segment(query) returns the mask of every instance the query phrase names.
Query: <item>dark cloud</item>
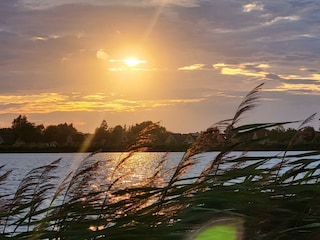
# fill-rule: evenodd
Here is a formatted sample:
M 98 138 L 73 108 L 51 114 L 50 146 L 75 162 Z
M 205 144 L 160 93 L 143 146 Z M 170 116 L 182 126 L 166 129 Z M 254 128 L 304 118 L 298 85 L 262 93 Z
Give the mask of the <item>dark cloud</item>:
M 280 16 L 288 16 L 285 14 L 294 14 L 292 6 L 288 11 L 289 3 L 285 4 L 273 3 L 277 6 L 276 10 L 264 3 L 266 10 L 247 13 L 242 12 L 242 2 L 229 0 L 227 1 L 199 2 L 199 7 L 183 8 L 177 6 L 163 9 L 162 13 L 153 26 L 152 21 L 158 9 L 157 7 L 138 7 L 110 6 L 68 5 L 60 6 L 39 11 L 31 10 L 15 16 L 12 26 L 16 31 L 30 38 L 37 36 L 49 36 L 53 34 L 64 37 L 68 35 L 78 36 L 83 35 L 83 41 L 91 41 L 91 47 L 98 44 L 111 47 L 116 44 L 121 44 L 127 37 L 132 38 L 136 45 L 141 44 L 155 46 L 165 45 L 170 53 L 174 52 L 178 59 L 198 58 L 215 59 L 225 57 L 253 57 L 257 55 L 264 56 L 266 52 L 282 56 L 284 51 L 299 50 L 307 39 L 303 39 L 288 43 L 285 39 L 301 33 L 301 20 L 297 22 L 285 21 L 266 27 L 258 27 L 264 23 Z M 269 38 L 268 42 L 256 42 L 257 39 Z M 261 17 L 263 13 L 272 15 L 266 19 Z M 314 47 L 317 41 L 309 40 Z M 82 47 L 89 47 L 83 43 Z M 250 29 L 242 32 L 241 29 Z M 65 41 L 63 45 L 69 45 Z M 130 18 L 130 23 L 126 20 Z M 273 9 L 274 13 L 270 14 Z
M 17 0 L 1 0 L 0 3 L 0 23 L 2 24 L 6 22 L 6 21 L 3 20 L 7 19 L 5 18 L 17 12 Z
M 267 74 L 266 77 L 266 79 L 275 80 L 282 80 L 278 75 L 274 74 Z

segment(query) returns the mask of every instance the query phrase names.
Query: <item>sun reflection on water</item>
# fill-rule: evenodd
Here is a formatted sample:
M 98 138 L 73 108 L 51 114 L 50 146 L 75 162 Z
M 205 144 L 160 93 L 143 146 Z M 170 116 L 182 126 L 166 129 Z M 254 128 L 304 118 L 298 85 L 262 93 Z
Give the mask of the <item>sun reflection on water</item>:
M 108 153 L 108 157 L 102 161 L 97 173 L 98 178 L 96 178 L 94 182 L 90 183 L 90 190 L 96 192 L 101 192 L 100 197 L 96 199 L 96 203 L 109 213 L 102 213 L 109 215 L 111 221 L 99 226 L 90 226 L 89 230 L 94 231 L 101 230 L 111 224 L 113 220 L 122 216 L 126 216 L 131 213 L 136 212 L 149 206 L 156 202 L 159 199 L 157 194 L 149 194 L 148 190 L 144 189 L 149 188 L 154 189 L 164 187 L 167 181 L 164 160 L 166 156 L 164 153 L 154 154 L 151 156 L 147 153 L 140 152 L 138 153 L 116 153 L 112 154 Z
M 165 165 L 166 154 L 162 153 L 150 155 L 150 154 L 142 152 L 138 152 L 136 153 L 115 153 L 106 155 L 100 155 L 99 159 L 102 159 L 100 166 L 97 171 L 97 177 L 89 184 L 90 188 L 90 191 L 97 192 L 101 192 L 100 197 L 101 199 L 96 200 L 102 204 L 113 203 L 123 200 L 129 200 L 140 195 L 146 194 L 142 188 L 150 187 L 153 188 L 160 188 L 165 186 L 168 180 L 168 172 Z M 140 206 L 136 206 L 136 208 L 140 208 L 152 203 L 155 199 L 145 198 L 143 205 L 141 199 L 139 202 Z M 132 191 L 132 189 L 138 189 L 141 188 L 141 190 L 136 190 Z M 118 193 L 122 190 L 121 194 Z
M 98 176 L 101 176 L 99 184 L 98 182 L 92 187 L 98 188 L 102 185 L 107 184 L 113 184 L 112 189 L 123 189 L 135 187 L 140 187 L 152 184 L 152 183 L 159 187 L 165 185 L 165 176 L 162 174 L 165 172 L 160 169 L 164 166 L 159 166 L 159 163 L 164 156 L 163 153 L 156 154 L 151 156 L 147 153 L 140 152 L 138 153 L 113 153 L 110 158 L 110 153 L 107 159 L 102 163 L 102 167 L 100 167 Z

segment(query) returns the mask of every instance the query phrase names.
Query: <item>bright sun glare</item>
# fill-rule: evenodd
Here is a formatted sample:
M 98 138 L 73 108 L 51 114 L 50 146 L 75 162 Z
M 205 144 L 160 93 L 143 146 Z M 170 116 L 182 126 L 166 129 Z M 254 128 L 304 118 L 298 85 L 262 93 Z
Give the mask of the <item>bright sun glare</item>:
M 126 64 L 131 67 L 134 67 L 141 63 L 145 63 L 145 61 L 137 59 L 138 58 L 132 57 L 130 57 L 124 60 L 125 64 Z

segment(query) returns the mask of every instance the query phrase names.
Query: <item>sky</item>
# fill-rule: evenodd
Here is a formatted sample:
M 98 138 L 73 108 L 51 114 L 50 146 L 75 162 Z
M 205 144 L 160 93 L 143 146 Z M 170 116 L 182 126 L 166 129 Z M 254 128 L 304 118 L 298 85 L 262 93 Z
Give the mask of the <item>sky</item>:
M 258 84 L 264 83 L 258 106 L 244 116 L 239 124 L 301 120 L 305 119 L 320 110 L 320 0 L 247 1 L 243 0 L 44 0 L 0 0 L 0 127 L 10 127 L 13 119 L 22 114 L 35 124 L 53 125 L 63 123 L 72 123 L 80 132 L 92 132 L 105 119 L 111 128 L 117 125 L 128 126 L 147 121 L 160 122 L 168 131 L 184 133 L 201 131 L 222 120 L 232 118 L 243 97 Z M 319 115 L 310 125 L 319 129 Z

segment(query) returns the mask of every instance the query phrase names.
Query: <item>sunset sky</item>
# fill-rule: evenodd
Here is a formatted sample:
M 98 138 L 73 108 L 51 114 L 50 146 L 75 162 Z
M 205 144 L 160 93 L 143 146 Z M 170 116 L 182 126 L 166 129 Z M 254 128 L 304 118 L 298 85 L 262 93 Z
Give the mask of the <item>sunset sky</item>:
M 110 127 L 120 124 L 128 126 L 148 120 L 159 122 L 170 131 L 183 133 L 200 131 L 219 121 L 232 117 L 242 98 L 254 87 L 264 82 L 260 105 L 244 117 L 241 123 L 300 120 L 320 111 L 320 0 L 267 0 L 257 1 L 235 0 L 51 0 L 0 0 L 0 127 L 8 127 L 19 114 L 25 114 L 30 122 L 47 125 L 72 122 L 79 131 L 92 133 L 104 118 Z M 319 115 L 311 125 L 319 129 Z

